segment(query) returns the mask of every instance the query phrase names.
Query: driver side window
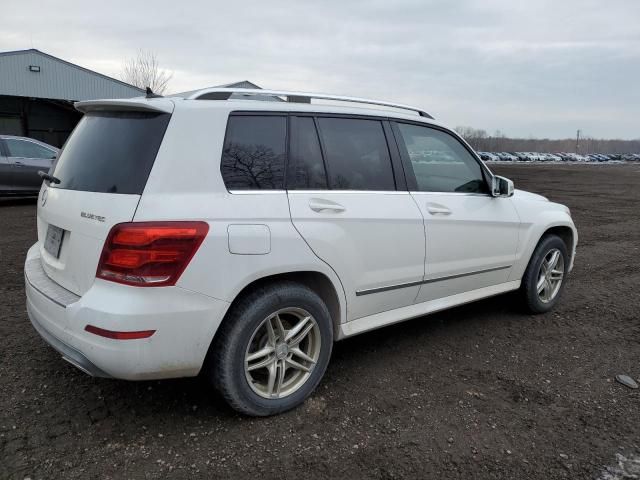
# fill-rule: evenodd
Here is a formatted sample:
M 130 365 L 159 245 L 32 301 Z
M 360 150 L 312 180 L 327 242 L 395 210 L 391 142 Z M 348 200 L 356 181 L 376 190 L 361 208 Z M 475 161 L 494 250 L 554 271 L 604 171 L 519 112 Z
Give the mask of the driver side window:
M 424 192 L 444 192 L 477 193 L 485 194 L 489 192 L 480 165 L 467 150 L 454 136 L 437 129 L 410 124 L 397 123 L 398 128 L 405 146 L 417 183 L 417 190 Z
M 9 156 L 14 157 L 46 159 L 52 159 L 56 156 L 55 152 L 51 150 L 32 142 L 16 139 L 7 138 L 5 142 L 9 152 Z

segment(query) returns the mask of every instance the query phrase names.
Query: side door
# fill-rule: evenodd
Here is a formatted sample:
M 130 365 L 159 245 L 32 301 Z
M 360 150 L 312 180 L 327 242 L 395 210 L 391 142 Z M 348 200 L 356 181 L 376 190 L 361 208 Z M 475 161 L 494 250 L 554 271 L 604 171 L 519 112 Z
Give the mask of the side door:
M 13 190 L 13 184 L 12 180 L 13 176 L 13 166 L 11 161 L 8 157 L 8 153 L 5 146 L 3 138 L 0 138 L 0 191 L 5 191 L 5 192 Z
M 58 152 L 30 140 L 15 138 L 6 138 L 5 140 L 10 160 L 14 166 L 13 182 L 15 190 L 36 191 L 40 188 L 41 180 L 38 174 L 40 170 L 47 171 L 49 170 Z
M 489 187 L 490 173 L 462 142 L 453 134 L 444 129 L 411 123 L 397 121 L 393 126 L 407 175 L 410 190 L 423 214 L 425 221 L 426 246 L 425 278 L 416 301 L 423 302 L 466 292 L 506 282 L 515 259 L 520 221 L 510 198 L 491 196 Z
M 413 304 L 424 276 L 425 239 L 422 214 L 407 189 L 399 156 L 389 124 L 383 119 L 340 116 L 298 116 L 291 114 L 290 119 L 290 147 L 287 188 L 293 224 L 315 254 L 336 272 L 342 283 L 347 299 L 347 321 Z

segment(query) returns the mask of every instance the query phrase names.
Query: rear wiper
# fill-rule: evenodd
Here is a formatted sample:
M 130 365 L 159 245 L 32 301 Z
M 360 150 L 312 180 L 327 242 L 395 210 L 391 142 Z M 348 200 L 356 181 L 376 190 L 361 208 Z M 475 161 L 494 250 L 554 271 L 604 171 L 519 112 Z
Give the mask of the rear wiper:
M 61 183 L 61 180 L 54 176 L 49 174 L 49 173 L 42 171 L 38 171 L 38 175 L 44 180 L 47 180 L 52 183 L 57 184 Z

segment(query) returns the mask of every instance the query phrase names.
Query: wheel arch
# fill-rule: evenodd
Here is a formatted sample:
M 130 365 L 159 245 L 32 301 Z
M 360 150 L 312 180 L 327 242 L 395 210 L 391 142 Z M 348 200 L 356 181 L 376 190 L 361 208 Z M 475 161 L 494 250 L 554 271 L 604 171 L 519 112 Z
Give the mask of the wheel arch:
M 522 246 L 516 257 L 514 268 L 510 276 L 510 280 L 517 280 L 521 279 L 527 267 L 536 248 L 545 235 L 554 234 L 558 236 L 565 243 L 569 257 L 569 272 L 573 266 L 575 254 L 575 248 L 578 239 L 576 230 L 570 217 L 565 218 L 551 217 L 544 215 L 538 220 L 547 220 L 539 223 L 535 222 L 531 223 L 527 229 L 521 230 L 520 237 L 520 241 Z
M 566 247 L 569 257 L 569 265 L 573 266 L 573 261 L 575 241 L 577 240 L 575 229 L 571 224 L 563 222 L 558 222 L 545 226 L 543 230 L 538 234 L 535 242 L 531 242 L 530 250 L 528 253 L 525 265 L 525 269 L 531 260 L 531 258 L 536 248 L 545 237 L 549 235 L 556 235 L 562 240 Z
M 251 281 L 241 288 L 232 301 L 230 306 L 227 310 L 227 315 L 233 306 L 233 304 L 253 290 L 271 284 L 283 281 L 292 281 L 305 286 L 315 292 L 323 301 L 327 307 L 331 316 L 334 333 L 334 338 L 338 338 L 340 324 L 343 322 L 346 315 L 346 304 L 344 299 L 340 297 L 341 287 L 339 291 L 330 278 L 322 272 L 310 270 L 277 273 L 266 275 Z M 226 315 L 222 322 L 226 321 Z
M 569 263 L 571 264 L 573 260 L 574 250 L 574 232 L 572 228 L 567 225 L 557 225 L 548 228 L 544 231 L 536 243 L 536 247 L 544 237 L 551 234 L 556 235 L 562 239 L 567 249 L 569 257 Z

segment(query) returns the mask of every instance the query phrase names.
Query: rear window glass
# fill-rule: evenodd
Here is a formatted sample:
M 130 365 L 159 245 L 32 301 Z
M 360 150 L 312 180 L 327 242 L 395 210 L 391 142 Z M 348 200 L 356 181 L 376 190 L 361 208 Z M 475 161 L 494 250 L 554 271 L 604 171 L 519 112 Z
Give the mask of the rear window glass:
M 380 191 L 395 190 L 395 184 L 389 151 L 381 122 L 372 120 L 341 118 L 318 118 L 320 131 L 324 145 L 329 176 L 330 188 L 340 190 L 376 190 Z
M 221 164 L 221 172 L 226 186 L 228 190 L 239 189 L 266 190 L 283 189 L 286 146 L 286 116 L 261 116 L 239 115 L 229 117 Z
M 309 117 L 291 117 L 291 137 L 289 163 L 289 174 L 287 180 L 287 189 L 327 189 L 327 180 L 319 140 L 313 118 Z
M 52 183 L 51 187 L 65 189 L 107 193 L 130 194 L 141 194 L 145 186 L 170 118 L 169 114 L 145 112 L 90 112 L 82 118 L 65 145 L 55 166 L 54 175 L 61 181 L 58 185 Z

